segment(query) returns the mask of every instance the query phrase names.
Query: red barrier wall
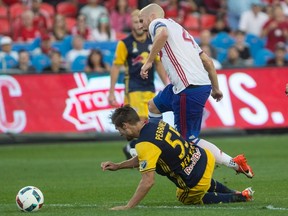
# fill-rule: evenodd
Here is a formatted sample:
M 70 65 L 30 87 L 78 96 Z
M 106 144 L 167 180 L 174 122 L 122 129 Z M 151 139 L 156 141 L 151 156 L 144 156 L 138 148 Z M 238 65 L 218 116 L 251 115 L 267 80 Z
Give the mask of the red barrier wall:
M 114 126 L 110 124 L 109 116 L 113 109 L 109 106 L 107 98 L 109 89 L 110 81 L 109 76 L 103 76 L 99 77 L 94 75 L 82 73 L 74 73 L 69 74 L 53 75 L 48 74 L 14 75 L 0 75 L 0 133 L 10 132 L 15 133 L 78 133 L 90 131 L 105 132 L 115 132 Z M 288 127 L 288 97 L 286 97 L 284 92 L 286 83 L 288 83 L 288 67 L 284 68 L 270 68 L 226 70 L 219 71 L 219 81 L 221 89 L 225 95 L 221 102 L 216 102 L 210 97 L 206 107 L 206 111 L 203 120 L 203 128 L 235 128 L 248 129 L 271 128 L 281 128 Z M 117 99 L 119 104 L 123 104 L 123 84 L 118 84 L 116 88 L 117 90 Z M 158 81 L 157 83 L 158 90 L 162 88 Z

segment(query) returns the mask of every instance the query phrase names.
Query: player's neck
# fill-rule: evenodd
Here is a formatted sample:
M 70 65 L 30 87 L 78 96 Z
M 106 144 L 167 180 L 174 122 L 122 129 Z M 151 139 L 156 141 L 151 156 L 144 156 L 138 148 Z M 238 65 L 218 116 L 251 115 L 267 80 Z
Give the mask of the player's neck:
M 135 34 L 133 34 L 134 37 L 136 41 L 141 42 L 145 42 L 147 38 L 146 34 L 144 34 L 140 36 L 139 36 Z
M 137 123 L 137 129 L 136 130 L 138 135 L 137 138 L 138 138 L 142 129 L 147 122 L 146 120 L 142 120 L 138 122 Z

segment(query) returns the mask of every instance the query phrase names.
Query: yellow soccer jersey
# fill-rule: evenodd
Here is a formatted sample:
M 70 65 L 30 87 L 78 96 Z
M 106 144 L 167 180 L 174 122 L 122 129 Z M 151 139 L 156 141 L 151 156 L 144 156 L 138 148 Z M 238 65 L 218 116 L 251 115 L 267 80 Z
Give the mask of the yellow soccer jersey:
M 113 64 L 118 65 L 125 65 L 126 68 L 124 81 L 126 93 L 137 91 L 150 91 L 155 92 L 154 81 L 154 66 L 149 72 L 148 79 L 141 79 L 140 72 L 141 68 L 146 61 L 148 57 L 152 44 L 151 39 L 147 37 L 146 41 L 142 42 L 136 41 L 132 34 L 125 39 L 118 42 L 113 63 Z M 156 60 L 156 61 L 160 61 L 159 55 Z
M 155 123 L 149 122 L 142 128 L 138 142 L 135 147 L 138 155 L 140 172 L 145 172 L 154 170 L 159 174 L 167 177 L 179 188 L 185 189 L 194 187 L 201 179 L 206 168 L 207 160 L 206 152 L 201 148 L 195 145 L 190 144 L 181 137 L 179 133 L 171 126 L 163 121 L 158 122 L 160 123 Z

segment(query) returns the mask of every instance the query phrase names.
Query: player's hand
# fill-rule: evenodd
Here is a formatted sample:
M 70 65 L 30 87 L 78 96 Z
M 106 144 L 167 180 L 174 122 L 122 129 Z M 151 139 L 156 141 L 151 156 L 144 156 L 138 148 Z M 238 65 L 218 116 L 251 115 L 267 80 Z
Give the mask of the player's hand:
M 109 209 L 111 210 L 125 210 L 130 209 L 126 206 L 117 206 L 115 207 Z
M 212 88 L 211 96 L 217 101 L 215 102 L 219 102 L 223 97 L 223 95 L 222 90 L 221 92 L 218 88 L 217 90 L 213 89 Z
M 118 164 L 116 164 L 110 161 L 106 161 L 108 162 L 102 162 L 101 165 L 102 170 L 105 171 L 107 170 L 114 171 L 118 170 L 118 166 L 119 168 Z
M 152 67 L 152 63 L 148 62 L 146 62 L 142 67 L 140 73 L 140 77 L 141 75 L 142 79 L 148 79 L 148 73 L 149 71 Z
M 288 95 L 288 82 L 286 85 L 286 90 L 285 91 L 287 97 Z
M 117 102 L 114 94 L 109 93 L 108 97 L 108 101 L 111 106 L 114 107 L 119 107 L 119 104 Z

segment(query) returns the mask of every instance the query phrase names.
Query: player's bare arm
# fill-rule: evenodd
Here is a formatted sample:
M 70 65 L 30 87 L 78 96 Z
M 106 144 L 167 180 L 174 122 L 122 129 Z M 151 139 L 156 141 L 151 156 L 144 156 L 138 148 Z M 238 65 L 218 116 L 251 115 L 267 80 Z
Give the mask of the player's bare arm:
M 156 31 L 156 35 L 150 52 L 146 62 L 145 63 L 142 67 L 141 70 L 140 74 L 143 79 L 147 79 L 148 77 L 148 72 L 151 68 L 154 61 L 154 60 L 160 51 L 164 46 L 167 40 L 168 36 L 168 32 L 166 27 L 159 27 Z
M 142 174 L 142 178 L 133 196 L 127 204 L 128 205 L 122 206 L 117 206 L 110 209 L 113 210 L 125 210 L 133 208 L 140 203 L 141 199 L 142 201 L 143 199 L 152 187 L 154 185 L 155 177 L 155 173 L 154 171 L 150 171 Z
M 111 69 L 110 76 L 110 88 L 109 92 L 108 99 L 110 105 L 116 107 L 116 106 L 118 107 L 119 105 L 116 100 L 115 95 L 115 86 L 118 79 L 119 74 L 121 65 L 115 65 L 114 63 Z
M 137 156 L 130 159 L 119 163 L 115 163 L 110 161 L 104 162 L 101 163 L 101 167 L 103 171 L 109 170 L 111 171 L 115 171 L 120 169 L 135 168 L 139 166 L 139 161 Z
M 217 102 L 221 100 L 223 98 L 223 94 L 220 89 L 219 86 L 218 82 L 217 73 L 212 60 L 211 59 L 207 54 L 203 52 L 203 53 L 200 54 L 200 57 L 204 66 L 205 69 L 208 73 L 209 79 L 211 80 L 212 90 L 211 95 Z

